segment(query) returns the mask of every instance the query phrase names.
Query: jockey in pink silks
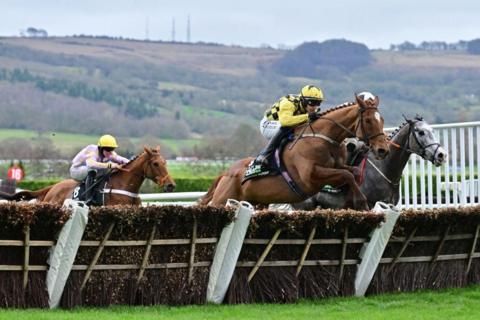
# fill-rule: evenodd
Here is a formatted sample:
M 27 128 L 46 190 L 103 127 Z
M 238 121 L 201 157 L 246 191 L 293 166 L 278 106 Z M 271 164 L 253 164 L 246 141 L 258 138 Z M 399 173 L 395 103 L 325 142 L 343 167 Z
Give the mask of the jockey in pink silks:
M 91 187 L 96 176 L 97 170 L 101 170 L 118 168 L 123 164 L 127 164 L 129 160 L 119 155 L 114 151 L 118 146 L 115 138 L 110 135 L 103 135 L 99 140 L 97 145 L 88 145 L 77 154 L 72 161 L 72 164 L 70 168 L 70 175 L 74 180 L 81 181 L 86 178 L 85 183 L 87 204 L 92 196 Z

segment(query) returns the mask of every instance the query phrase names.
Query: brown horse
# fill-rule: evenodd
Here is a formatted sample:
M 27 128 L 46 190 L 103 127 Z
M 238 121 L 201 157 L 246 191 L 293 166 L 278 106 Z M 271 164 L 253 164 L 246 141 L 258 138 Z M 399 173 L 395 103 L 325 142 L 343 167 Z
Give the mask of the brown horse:
M 120 168 L 113 171 L 105 188 L 111 192 L 105 192 L 104 205 L 127 204 L 140 205 L 141 201 L 138 197 L 138 192 L 143 182 L 147 178 L 164 187 L 164 191 L 171 192 L 175 187 L 175 182 L 170 176 L 167 169 L 165 160 L 160 153 L 160 147 L 154 148 L 143 147 L 145 151 Z M 13 194 L 9 194 L 0 192 L 0 197 L 9 200 L 29 200 L 34 199 L 45 202 L 63 204 L 64 200 L 72 197 L 72 193 L 79 182 L 72 179 L 68 179 L 60 182 L 37 191 L 30 191 L 26 190 Z
M 291 177 L 306 195 L 312 195 L 319 191 L 326 184 L 335 185 L 348 184 L 351 191 L 351 200 L 355 208 L 368 210 L 366 199 L 355 182 L 354 169 L 345 166 L 339 160 L 340 150 L 339 145 L 345 138 L 355 136 L 362 140 L 371 147 L 377 158 L 381 159 L 385 158 L 389 150 L 383 129 L 384 121 L 378 111 L 379 99 L 365 101 L 355 95 L 356 102 L 342 105 L 323 112 L 315 122 L 302 125 L 294 129 L 294 133 L 298 140 L 288 143 L 283 154 L 283 161 Z M 252 158 L 247 158 L 238 161 L 230 168 L 216 179 L 205 196 L 200 200 L 200 204 L 218 206 L 224 205 L 229 198 L 248 201 L 254 204 L 287 203 L 294 203 L 300 201 L 304 198 L 291 190 L 281 175 L 261 177 L 249 180 L 242 184 L 243 177 Z

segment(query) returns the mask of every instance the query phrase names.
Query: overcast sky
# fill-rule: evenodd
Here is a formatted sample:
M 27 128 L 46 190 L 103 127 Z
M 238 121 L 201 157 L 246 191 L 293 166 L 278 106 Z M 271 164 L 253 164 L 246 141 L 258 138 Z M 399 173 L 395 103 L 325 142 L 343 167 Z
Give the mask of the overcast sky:
M 147 23 L 150 40 L 172 40 L 172 18 L 176 19 L 176 41 L 186 41 L 187 15 L 191 20 L 191 40 L 250 46 L 265 44 L 275 46 L 279 44 L 296 45 L 306 41 L 321 41 L 334 38 L 343 38 L 364 43 L 371 48 L 388 48 L 390 44 L 408 40 L 415 43 L 434 40 L 451 42 L 480 38 L 480 1 L 476 0 L 363 0 L 336 0 L 328 1 L 314 0 L 292 1 L 270 0 L 243 0 L 239 1 L 215 0 L 182 1 L 178 0 L 76 0 L 0 0 L 0 36 L 19 35 L 20 30 L 30 27 L 43 28 L 51 35 L 69 35 L 78 34 L 120 36 L 141 39 L 145 39 Z

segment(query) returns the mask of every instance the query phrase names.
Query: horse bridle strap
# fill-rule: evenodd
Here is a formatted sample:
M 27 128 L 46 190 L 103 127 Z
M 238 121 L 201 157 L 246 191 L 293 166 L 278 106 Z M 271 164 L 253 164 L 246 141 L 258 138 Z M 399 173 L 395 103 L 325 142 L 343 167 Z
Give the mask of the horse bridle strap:
M 427 148 L 428 148 L 432 146 L 436 146 L 435 150 L 432 156 L 435 157 L 440 147 L 440 143 L 437 142 L 426 145 L 426 146 L 421 143 L 415 133 L 415 129 L 413 127 L 411 123 L 409 123 L 409 131 L 407 141 L 405 146 L 400 145 L 390 140 L 386 143 L 388 143 L 392 145 L 398 149 L 400 149 L 412 154 L 413 153 L 417 153 L 412 149 L 410 147 L 410 136 L 413 136 L 414 139 L 421 151 L 420 155 L 424 160 L 425 158 L 426 152 Z
M 381 132 L 374 134 L 370 136 L 366 134 L 363 124 L 363 112 L 367 109 L 378 109 L 375 107 L 360 107 L 360 108 L 359 112 L 360 116 L 359 120 L 356 125 L 354 131 L 351 130 L 346 127 L 333 119 L 324 116 L 319 118 L 319 119 L 323 119 L 331 121 L 333 123 L 344 130 L 346 132 L 352 137 L 356 137 L 357 136 L 356 132 L 357 132 L 359 125 L 362 131 L 363 137 L 361 140 L 365 142 L 368 146 L 370 140 L 377 137 L 381 135 L 385 135 L 385 133 Z
M 328 117 L 323 116 L 318 119 L 324 119 L 330 121 L 336 125 L 337 126 L 341 128 L 353 137 L 357 136 L 356 135 L 355 133 L 346 127 L 342 124 L 336 121 L 335 120 Z
M 341 145 L 336 141 L 329 137 L 320 133 L 305 133 L 301 135 L 302 138 L 307 137 L 311 137 L 324 139 L 325 140 L 331 144 L 337 146 Z
M 360 106 L 359 112 L 360 116 L 360 119 L 356 126 L 355 131 L 356 132 L 358 128 L 359 125 L 361 129 L 363 136 L 362 140 L 367 144 L 365 145 L 369 146 L 370 142 L 370 140 L 382 135 L 386 136 L 384 135 L 386 134 L 382 131 L 377 133 L 370 136 L 366 133 L 363 122 L 363 112 L 367 110 L 368 109 L 373 109 L 378 110 L 378 108 L 376 107 L 364 107 Z
M 118 194 L 123 195 L 134 198 L 139 198 L 139 194 L 137 193 L 133 193 L 125 190 L 117 189 L 104 189 L 100 192 L 102 193 L 111 194 Z
M 367 159 L 368 162 L 385 180 L 393 186 L 395 186 L 399 185 L 399 182 L 394 183 L 394 182 L 387 177 L 375 164 L 373 164 L 375 163 L 368 158 Z

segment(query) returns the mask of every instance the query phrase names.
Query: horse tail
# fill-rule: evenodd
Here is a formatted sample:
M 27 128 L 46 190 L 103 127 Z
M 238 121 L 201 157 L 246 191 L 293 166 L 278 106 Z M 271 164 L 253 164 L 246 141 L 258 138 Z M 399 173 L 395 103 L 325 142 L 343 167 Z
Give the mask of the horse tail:
M 223 178 L 224 174 L 222 174 L 216 178 L 207 192 L 204 196 L 200 198 L 199 203 L 201 205 L 206 205 L 213 199 L 213 195 L 221 179 Z
M 49 186 L 42 189 L 35 191 L 24 190 L 13 194 L 6 193 L 4 192 L 0 192 L 0 198 L 7 200 L 20 201 L 36 199 L 41 202 L 52 186 Z

